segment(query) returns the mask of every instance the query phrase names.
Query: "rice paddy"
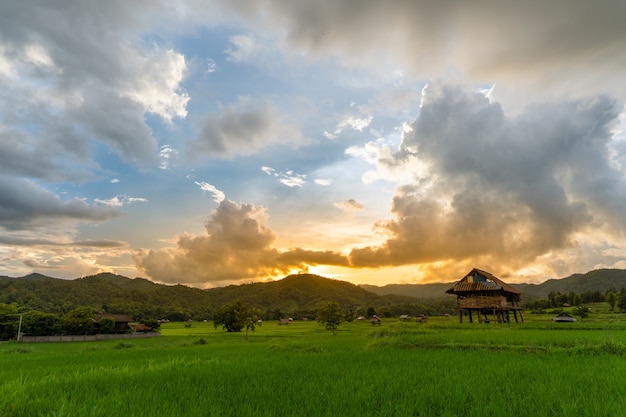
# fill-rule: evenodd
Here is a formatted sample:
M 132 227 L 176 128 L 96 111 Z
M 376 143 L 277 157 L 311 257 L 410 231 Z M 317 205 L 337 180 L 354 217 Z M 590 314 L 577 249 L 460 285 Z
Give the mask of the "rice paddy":
M 246 339 L 243 333 L 227 333 L 208 323 L 195 323 L 188 329 L 181 323 L 164 324 L 161 337 L 135 340 L 59 343 L 0 343 L 0 417 L 37 416 L 151 416 L 504 416 L 619 416 L 626 410 L 626 321 L 615 320 L 598 322 L 553 323 L 541 318 L 522 324 L 459 324 L 457 318 L 433 318 L 424 324 L 387 319 L 380 328 L 359 322 L 341 324 L 335 337 L 315 322 L 294 322 L 286 326 L 266 322 Z

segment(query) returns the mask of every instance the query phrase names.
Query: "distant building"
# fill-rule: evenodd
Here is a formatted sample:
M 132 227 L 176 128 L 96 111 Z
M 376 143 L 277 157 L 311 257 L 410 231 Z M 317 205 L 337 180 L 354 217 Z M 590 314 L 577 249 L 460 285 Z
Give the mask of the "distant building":
M 130 329 L 129 323 L 133 320 L 131 317 L 125 315 L 115 314 L 99 314 L 94 320 L 96 328 L 99 328 L 99 323 L 101 319 L 106 318 L 110 318 L 114 320 L 115 324 L 113 329 L 113 333 L 127 333 Z
M 552 321 L 559 322 L 575 322 L 578 320 L 577 319 L 567 313 L 563 312 L 558 315 L 552 318 Z
M 519 318 L 523 322 L 520 302 L 521 292 L 497 278 L 488 272 L 474 268 L 451 288 L 445 293 L 457 295 L 457 308 L 459 312 L 459 320 L 462 324 L 464 312 L 468 315 L 471 324 L 473 320 L 473 313 L 477 314 L 479 323 L 484 321 L 488 323 L 490 320 L 488 316 L 492 316 L 493 321 L 510 323 L 510 313 L 512 312 L 516 323 Z

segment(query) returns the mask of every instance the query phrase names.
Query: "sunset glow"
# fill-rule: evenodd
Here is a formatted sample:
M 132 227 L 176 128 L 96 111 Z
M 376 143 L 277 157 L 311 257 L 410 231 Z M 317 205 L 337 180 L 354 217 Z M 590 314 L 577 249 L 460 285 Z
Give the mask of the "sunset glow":
M 292 273 L 308 272 L 360 284 L 452 282 L 476 266 L 510 282 L 536 282 L 600 268 L 626 268 L 626 54 L 626 7 L 614 1 L 583 2 L 562 0 L 548 2 L 328 1 L 81 2 L 81 7 L 38 0 L 0 5 L 0 275 L 21 276 L 33 272 L 69 279 L 106 271 L 168 284 L 184 284 L 203 288 L 276 279 Z

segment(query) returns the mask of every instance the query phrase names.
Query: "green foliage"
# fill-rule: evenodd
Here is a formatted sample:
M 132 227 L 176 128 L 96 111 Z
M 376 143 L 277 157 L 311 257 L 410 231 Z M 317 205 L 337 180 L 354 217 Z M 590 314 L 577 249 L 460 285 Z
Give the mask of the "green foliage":
M 319 323 L 325 326 L 326 329 L 332 331 L 333 335 L 336 335 L 336 330 L 342 322 L 344 316 L 339 304 L 333 301 L 329 301 L 325 307 L 319 310 L 317 315 Z
M 61 316 L 57 314 L 37 311 L 30 311 L 24 314 L 23 318 L 22 333 L 33 336 L 44 336 L 62 333 L 63 323 Z
M 104 334 L 109 334 L 114 332 L 115 325 L 115 321 L 113 318 L 109 317 L 102 317 L 99 321 L 99 333 Z
M 215 328 L 221 325 L 223 329 L 229 332 L 240 332 L 245 326 L 247 331 L 249 328 L 249 319 L 250 315 L 247 307 L 242 302 L 238 301 L 237 302 L 224 304 L 221 308 L 215 311 L 213 320 Z
M 77 307 L 64 316 L 61 323 L 63 333 L 69 335 L 81 335 L 92 334 L 95 332 L 94 321 L 94 317 L 96 316 L 96 312 L 92 309 L 81 307 Z
M 611 311 L 614 311 L 615 306 L 618 300 L 618 295 L 613 291 L 608 291 L 605 297 L 606 301 L 610 306 Z
M 254 308 L 250 308 L 252 309 L 249 309 L 246 315 L 244 322 L 244 326 L 246 330 L 246 341 L 248 338 L 248 334 L 249 330 L 254 332 L 259 319 L 258 316 L 258 309 Z
M 145 325 L 149 327 L 154 331 L 158 331 L 160 327 L 160 324 L 157 318 L 144 318 L 140 320 L 140 323 Z
M 619 294 L 617 300 L 617 307 L 618 307 L 620 311 L 626 311 L 626 289 L 622 288 L 622 289 Z
M 345 308 L 360 311 L 369 306 L 374 308 L 403 304 L 402 311 L 411 304 L 421 313 L 442 314 L 454 310 L 454 297 L 447 297 L 448 305 L 441 304 L 441 300 L 426 301 L 414 298 L 391 295 L 379 296 L 351 283 L 309 274 L 291 275 L 273 282 L 238 285 L 203 290 L 180 285 L 169 286 L 158 284 L 139 278 L 131 279 L 108 273 L 71 280 L 65 280 L 36 275 L 18 278 L 0 277 L 0 302 L 17 302 L 24 311 L 36 310 L 50 313 L 65 314 L 77 307 L 89 308 L 99 312 L 128 315 L 138 322 L 146 318 L 166 319 L 182 322 L 190 318 L 195 321 L 211 320 L 214 312 L 224 304 L 237 300 L 262 312 L 264 320 L 273 320 L 286 317 L 314 319 L 320 301 L 334 300 Z M 399 309 L 394 308 L 389 314 L 396 314 Z M 429 305 L 430 311 L 423 309 L 424 304 Z M 412 314 L 404 311 L 397 314 Z
M 18 307 L 16 303 L 4 304 L 6 303 L 0 303 L 0 340 L 5 340 L 12 339 L 16 337 L 19 324 L 19 320 Z
M 582 306 L 577 306 L 574 310 L 574 314 L 579 317 L 580 317 L 581 320 L 588 317 L 590 311 L 588 307 L 584 306 L 580 305 Z
M 566 416 L 623 416 L 626 387 L 623 383 L 626 353 L 626 324 L 622 321 L 596 323 L 592 320 L 564 325 L 544 320 L 519 324 L 460 325 L 455 318 L 435 317 L 423 324 L 389 321 L 385 327 L 373 329 L 367 322 L 342 323 L 342 337 L 326 337 L 326 332 L 314 322 L 295 321 L 288 326 L 264 326 L 263 331 L 250 336 L 254 343 L 240 343 L 240 338 L 216 329 L 209 323 L 197 322 L 192 329 L 185 329 L 182 322 L 163 324 L 160 338 L 133 340 L 132 344 L 116 341 L 22 344 L 12 342 L 0 344 L 0 368 L 3 374 L 0 389 L 0 416 L 50 416 L 54 415 L 104 417 L 123 415 L 127 417 L 154 416 L 286 416 L 438 416 L 499 417 L 504 415 L 541 417 Z M 200 336 L 208 343 L 195 343 Z M 607 317 L 621 316 L 607 312 Z

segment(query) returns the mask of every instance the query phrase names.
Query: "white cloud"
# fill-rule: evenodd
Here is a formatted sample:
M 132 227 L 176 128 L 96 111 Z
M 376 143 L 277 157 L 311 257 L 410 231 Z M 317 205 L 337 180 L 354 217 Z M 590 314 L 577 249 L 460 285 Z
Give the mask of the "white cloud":
M 257 47 L 257 42 L 255 36 L 251 34 L 239 35 L 232 36 L 229 40 L 232 46 L 230 46 L 224 51 L 227 56 L 229 61 L 238 62 L 245 61 L 255 54 Z
M 159 154 L 160 163 L 159 164 L 159 168 L 163 170 L 167 170 L 176 166 L 176 162 L 178 157 L 178 151 L 170 145 L 162 145 Z
M 296 187 L 302 187 L 306 183 L 305 178 L 306 180 L 306 175 L 294 174 L 289 170 L 284 176 L 284 177 L 279 179 L 278 181 L 283 184 L 291 188 Z
M 125 195 L 119 195 L 108 199 L 94 199 L 94 202 L 105 205 L 115 207 L 121 207 L 132 203 L 139 202 L 148 202 L 148 200 L 144 198 L 132 197 Z
M 293 170 L 289 170 L 284 172 L 280 172 L 270 167 L 265 166 L 262 167 L 262 171 L 271 176 L 278 179 L 278 182 L 282 184 L 291 188 L 296 187 L 302 187 L 306 182 L 307 174 L 296 174 Z
M 370 124 L 374 116 L 363 117 L 359 117 L 352 115 L 348 116 L 345 116 L 336 126 L 335 130 L 331 133 L 327 131 L 324 131 L 323 134 L 325 138 L 332 140 L 337 138 L 345 128 L 349 127 L 357 131 L 361 132 L 370 125 Z
M 187 114 L 186 106 L 189 100 L 188 94 L 181 89 L 180 85 L 187 69 L 184 56 L 170 48 L 162 52 L 158 47 L 143 57 L 142 62 L 137 70 L 138 74 L 129 90 L 128 95 L 143 104 L 149 111 L 158 115 L 170 123 L 174 117 L 185 118 Z
M 207 60 L 207 64 L 206 69 L 207 67 L 207 73 L 213 73 L 217 71 L 217 63 L 212 58 L 208 58 Z
M 333 180 L 331 179 L 319 178 L 314 180 L 314 183 L 323 186 L 329 186 L 333 184 Z
M 264 166 L 260 169 L 268 175 L 273 176 L 277 176 L 276 170 L 270 167 Z
M 225 194 L 214 186 L 206 182 L 202 182 L 194 181 L 195 184 L 199 186 L 202 191 L 206 193 L 210 193 L 213 197 L 213 199 L 216 203 L 220 203 L 225 200 Z

